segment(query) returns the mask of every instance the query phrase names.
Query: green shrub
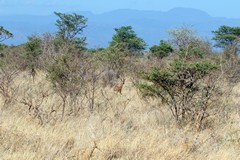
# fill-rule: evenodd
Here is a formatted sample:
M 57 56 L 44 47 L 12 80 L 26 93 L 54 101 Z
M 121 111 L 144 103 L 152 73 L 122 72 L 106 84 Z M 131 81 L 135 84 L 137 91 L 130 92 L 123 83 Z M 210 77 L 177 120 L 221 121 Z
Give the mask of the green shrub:
M 173 48 L 166 42 L 162 40 L 160 41 L 160 45 L 155 45 L 150 48 L 150 50 L 152 54 L 154 57 L 163 58 L 169 56 L 170 53 L 173 52 Z
M 178 59 L 171 63 L 170 67 L 163 69 L 157 68 L 153 68 L 149 71 L 141 73 L 142 78 L 148 82 L 144 83 L 137 84 L 143 96 L 160 98 L 161 100 L 169 106 L 169 108 L 177 123 L 178 124 L 185 124 L 191 122 L 195 124 L 197 123 L 198 127 L 202 127 L 203 119 L 207 117 L 208 113 L 207 114 L 208 103 L 213 93 L 214 88 L 215 88 L 214 84 L 210 82 L 205 84 L 201 81 L 207 77 L 212 81 L 210 73 L 218 68 L 216 64 L 207 61 L 199 62 L 188 62 L 184 60 Z

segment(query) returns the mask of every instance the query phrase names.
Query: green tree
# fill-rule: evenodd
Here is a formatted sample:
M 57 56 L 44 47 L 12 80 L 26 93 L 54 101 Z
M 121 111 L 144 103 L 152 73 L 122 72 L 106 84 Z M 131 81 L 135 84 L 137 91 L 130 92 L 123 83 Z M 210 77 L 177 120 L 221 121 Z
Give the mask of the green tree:
M 7 30 L 3 28 L 5 27 L 1 26 L 0 27 L 0 42 L 3 42 L 5 40 L 13 37 L 13 34 Z
M 216 45 L 215 46 L 222 48 L 225 50 L 225 56 L 226 54 L 227 58 L 230 58 L 231 55 L 235 57 L 238 51 L 239 51 L 240 33 L 240 27 L 233 27 L 222 25 L 224 26 L 220 26 L 218 30 L 214 31 L 211 31 L 214 33 L 215 37 L 212 39 L 216 41 Z
M 57 36 L 66 42 L 70 42 L 75 44 L 76 46 L 80 48 L 84 48 L 86 44 L 86 37 L 80 37 L 80 35 L 82 35 L 84 28 L 88 27 L 87 26 L 86 24 L 87 20 L 88 19 L 83 16 L 75 13 L 71 14 L 67 14 L 58 12 L 53 12 L 60 18 L 56 21 L 56 25 L 58 28 Z
M 240 31 L 240 27 L 233 27 L 222 25 L 224 26 L 220 26 L 218 30 L 214 31 L 211 31 L 214 33 L 215 37 L 212 39 L 216 41 L 216 46 L 219 47 L 224 48 L 230 45 L 234 45 L 238 43 L 239 43 Z
M 141 52 L 146 48 L 146 44 L 144 40 L 138 37 L 136 33 L 133 30 L 131 26 L 123 26 L 119 28 L 115 28 L 116 33 L 117 34 L 113 35 L 112 40 L 110 43 L 110 47 L 115 47 L 120 48 L 123 50 L 128 50 L 130 55 L 141 55 Z
M 173 47 L 172 49 L 171 45 L 166 42 L 162 40 L 160 41 L 160 45 L 155 45 L 150 48 L 150 50 L 153 56 L 160 58 L 161 58 L 168 56 L 172 51 L 173 53 Z
M 42 41 L 40 37 L 35 35 L 28 37 L 28 41 L 25 45 L 25 51 L 26 51 L 24 55 L 23 55 L 26 60 L 28 68 L 31 70 L 31 75 L 33 78 L 34 79 L 36 71 L 36 68 L 38 63 L 39 57 L 42 53 Z

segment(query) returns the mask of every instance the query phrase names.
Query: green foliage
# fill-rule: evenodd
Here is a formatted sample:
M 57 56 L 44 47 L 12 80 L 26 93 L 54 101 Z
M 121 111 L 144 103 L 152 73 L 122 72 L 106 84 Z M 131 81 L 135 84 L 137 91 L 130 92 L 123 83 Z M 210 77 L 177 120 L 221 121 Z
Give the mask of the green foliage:
M 110 43 L 110 47 L 121 48 L 122 50 L 126 50 L 130 51 L 129 54 L 131 56 L 137 56 L 141 55 L 141 52 L 145 49 L 146 45 L 145 41 L 137 36 L 137 35 L 133 30 L 131 26 L 123 26 L 119 28 L 115 28 L 116 33 L 117 34 L 113 35 L 112 40 Z
M 215 64 L 207 61 L 190 63 L 192 62 L 179 59 L 173 62 L 168 68 L 164 69 L 156 68 L 152 68 L 150 71 L 141 73 L 142 78 L 148 82 L 140 84 L 138 86 L 143 95 L 143 96 L 160 98 L 162 101 L 168 105 L 172 113 L 175 118 L 177 123 L 184 122 L 188 121 L 189 119 L 197 121 L 196 116 L 196 112 L 197 108 L 198 109 L 204 112 L 200 112 L 206 114 L 207 104 L 210 97 L 214 85 L 208 84 L 202 84 L 201 81 L 213 71 L 219 67 Z M 198 115 L 203 117 L 206 115 Z
M 216 41 L 215 47 L 216 46 L 224 49 L 224 53 L 225 57 L 233 62 L 236 60 L 236 57 L 239 50 L 239 46 L 240 38 L 239 40 L 240 32 L 240 27 L 233 27 L 222 25 L 224 26 L 220 26 L 218 30 L 214 31 L 213 32 L 215 36 L 215 37 L 212 39 Z
M 160 45 L 155 45 L 150 48 L 150 52 L 151 51 L 153 56 L 160 58 L 167 57 L 172 51 L 173 53 L 173 48 L 166 42 L 162 40 L 160 41 Z
M 76 14 L 77 13 L 69 14 L 61 13 L 57 12 L 53 12 L 60 18 L 56 21 L 56 25 L 58 28 L 57 36 L 66 42 L 74 43 L 78 48 L 83 49 L 86 44 L 86 37 L 79 37 L 79 35 L 82 35 L 84 28 L 88 27 L 87 26 L 86 24 L 87 20 L 84 16 Z
M 216 41 L 216 46 L 218 47 L 225 48 L 225 47 L 234 45 L 238 43 L 239 43 L 240 29 L 240 27 L 233 27 L 222 25 L 224 26 L 220 26 L 218 30 L 214 31 L 213 32 L 215 36 L 215 37 L 212 39 Z
M 47 72 L 48 72 L 47 77 L 48 80 L 52 83 L 54 88 L 60 92 L 64 93 L 63 94 L 68 92 L 72 89 L 74 88 L 70 87 L 73 83 L 74 82 L 72 81 L 77 82 L 76 78 L 73 78 L 71 75 L 72 71 L 73 73 L 73 68 L 70 67 L 71 64 L 70 64 L 72 60 L 71 59 L 70 61 L 71 57 L 67 55 L 64 55 L 60 56 L 55 59 L 54 63 L 49 66 Z
M 158 68 L 154 68 L 148 72 L 144 72 L 142 73 L 142 77 L 146 80 L 147 80 L 153 83 L 152 84 L 148 86 L 151 86 L 154 88 L 158 88 L 160 90 L 157 90 L 163 92 L 167 91 L 169 95 L 170 94 L 174 94 L 169 92 L 174 92 L 177 90 L 181 88 L 186 88 L 190 87 L 190 83 L 194 83 L 201 79 L 205 76 L 211 71 L 215 69 L 217 69 L 217 65 L 214 64 L 207 61 L 203 62 L 191 63 L 181 60 L 175 60 L 171 65 L 170 67 L 164 70 L 162 70 Z M 150 94 L 154 96 L 154 92 Z M 155 92 L 155 89 L 151 90 Z M 156 92 L 158 96 L 160 94 Z
M 42 51 L 41 46 L 42 41 L 41 38 L 35 35 L 28 37 L 28 41 L 25 46 L 26 53 L 25 55 L 27 59 L 34 59 L 40 55 L 41 55 Z
M 13 37 L 13 34 L 9 31 L 3 28 L 5 27 L 1 26 L 0 27 L 0 42 L 3 42 L 5 40 Z
M 61 86 L 62 89 L 65 90 L 64 88 L 67 88 L 66 84 L 67 84 L 68 77 L 68 73 L 67 68 L 68 68 L 66 63 L 66 59 L 67 58 L 63 57 L 60 59 L 56 59 L 56 60 L 53 64 L 49 66 L 48 71 L 47 69 L 48 73 L 47 77 L 52 83 L 54 88 L 58 87 L 56 86 Z
M 23 54 L 25 55 L 23 55 L 27 62 L 28 67 L 32 69 L 33 70 L 35 70 L 36 65 L 37 67 L 39 57 L 42 53 L 42 42 L 41 38 L 35 35 L 32 36 L 28 37 L 28 41 L 25 45 L 25 51 L 27 51 Z
M 183 75 L 185 73 L 192 75 L 190 76 L 195 78 L 193 79 L 196 81 L 202 78 L 208 74 L 211 70 L 217 69 L 217 65 L 214 64 L 207 61 L 191 63 L 181 60 L 176 60 L 172 65 L 171 71 L 176 75 L 176 74 Z M 179 77 L 178 75 L 177 77 Z

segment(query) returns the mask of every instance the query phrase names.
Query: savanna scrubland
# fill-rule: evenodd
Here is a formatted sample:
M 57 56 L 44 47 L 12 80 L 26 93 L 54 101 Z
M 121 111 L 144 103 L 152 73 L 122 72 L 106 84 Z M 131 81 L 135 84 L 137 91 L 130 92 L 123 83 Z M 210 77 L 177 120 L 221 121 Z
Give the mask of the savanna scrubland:
M 186 27 L 181 27 L 169 31 L 171 38 L 147 49 L 144 40 L 138 37 L 130 26 L 124 26 L 116 29 L 108 48 L 86 49 L 85 37 L 80 36 L 86 26 L 87 19 L 81 15 L 56 13 L 59 18 L 56 24 L 59 31 L 55 34 L 31 35 L 27 43 L 17 46 L 7 46 L 1 43 L 0 66 L 0 96 L 1 100 L 0 123 L 0 159 L 6 160 L 19 159 L 28 160 L 37 159 L 51 160 L 58 159 L 86 160 L 91 159 L 175 159 L 207 159 L 218 160 L 240 159 L 239 143 L 240 139 L 239 124 L 239 97 L 240 93 L 238 45 L 239 41 L 238 27 L 220 26 L 218 30 L 214 31 L 214 39 L 217 47 L 222 47 L 221 51 L 216 52 L 211 44 L 206 40 L 196 36 L 192 30 Z M 1 40 L 12 37 L 11 33 L 1 27 Z

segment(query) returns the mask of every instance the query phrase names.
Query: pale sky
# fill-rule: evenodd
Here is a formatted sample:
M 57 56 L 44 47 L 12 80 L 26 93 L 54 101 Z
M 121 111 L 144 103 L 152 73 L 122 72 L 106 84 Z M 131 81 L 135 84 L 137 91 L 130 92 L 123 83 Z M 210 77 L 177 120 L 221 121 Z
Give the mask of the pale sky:
M 167 11 L 173 8 L 178 7 L 192 8 L 199 9 L 206 12 L 212 16 L 217 17 L 240 18 L 240 0 L 227 0 L 229 1 L 223 0 L 0 0 L 0 14 L 29 14 L 40 15 L 44 14 L 47 15 L 53 13 L 54 11 L 65 12 L 86 11 L 90 11 L 94 13 L 101 13 L 118 9 L 129 9 L 148 10 Z

